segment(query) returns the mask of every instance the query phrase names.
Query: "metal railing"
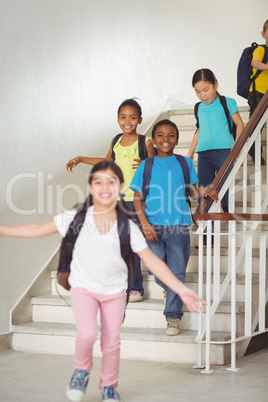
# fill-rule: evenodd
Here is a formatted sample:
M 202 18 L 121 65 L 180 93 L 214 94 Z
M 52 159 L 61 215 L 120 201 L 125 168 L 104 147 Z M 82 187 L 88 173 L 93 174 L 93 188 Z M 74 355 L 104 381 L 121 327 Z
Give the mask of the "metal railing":
M 200 221 L 199 248 L 199 295 L 203 297 L 203 285 L 205 281 L 205 297 L 208 304 L 206 308 L 206 314 L 198 317 L 198 333 L 195 341 L 199 342 L 197 367 L 202 367 L 202 344 L 205 344 L 205 368 L 203 372 L 210 373 L 210 348 L 211 344 L 231 345 L 231 370 L 236 371 L 237 342 L 241 351 L 244 345 L 241 341 L 250 340 L 252 336 L 268 331 L 268 327 L 265 327 L 265 306 L 268 300 L 266 259 L 267 249 L 267 233 L 263 229 L 262 224 L 268 221 L 268 215 L 246 214 L 229 214 L 227 228 L 222 228 L 226 221 L 226 214 L 207 213 L 206 217 L 207 221 Z M 212 320 L 222 301 L 230 299 L 230 326 L 225 332 L 225 340 L 213 340 L 211 336 Z M 239 263 L 243 265 L 245 271 L 243 275 L 237 273 L 237 268 L 239 252 L 237 246 L 237 237 L 243 235 L 243 242 L 246 246 L 243 258 L 239 258 Z M 227 271 L 223 274 L 221 256 L 221 244 L 225 236 L 228 240 Z M 206 257 L 204 256 L 203 239 L 205 228 L 207 241 Z M 245 286 L 245 291 L 237 291 L 237 285 L 242 282 Z M 236 226 L 243 224 L 243 232 L 239 233 Z M 255 261 L 253 270 L 253 259 L 257 255 L 259 260 L 258 265 Z M 240 309 L 243 317 L 237 320 L 237 313 Z M 258 225 L 253 232 L 252 227 L 253 222 Z M 213 256 L 212 254 L 212 237 L 214 241 Z M 215 225 L 212 229 L 212 218 Z M 226 296 L 227 290 L 231 293 Z M 258 323 L 258 330 L 255 329 Z
M 268 203 L 268 150 L 266 146 L 266 165 L 261 167 L 261 142 L 267 145 L 267 129 L 265 136 L 262 140 L 262 128 L 268 120 L 268 90 L 264 97 L 247 125 L 216 178 L 211 185 L 219 191 L 219 201 L 229 189 L 229 213 L 220 213 L 220 202 L 214 203 L 210 200 L 203 200 L 195 212 L 195 218 L 199 223 L 199 228 L 196 232 L 199 236 L 199 293 L 202 298 L 205 285 L 207 305 L 205 315 L 198 317 L 198 333 L 196 339 L 198 343 L 198 358 L 197 367 L 204 367 L 202 361 L 203 344 L 205 344 L 205 369 L 201 372 L 210 373 L 210 348 L 212 344 L 230 345 L 231 363 L 231 370 L 236 371 L 236 355 L 242 355 L 252 336 L 268 331 L 265 325 L 265 307 L 268 297 L 268 289 L 266 259 L 267 250 L 266 245 L 267 240 L 264 228 L 268 215 L 264 215 L 267 209 Z M 223 302 L 229 298 L 230 304 L 230 326 L 225 333 L 225 340 L 216 340 L 212 339 L 211 331 L 213 319 Z M 255 165 L 250 176 L 247 157 L 248 149 L 255 143 Z M 237 280 L 244 281 L 244 294 L 238 297 Z M 224 268 L 221 253 L 223 243 L 227 244 Z M 243 319 L 237 320 L 237 312 L 239 308 L 243 313 Z M 204 253 L 203 242 L 204 234 L 207 239 L 206 253 Z M 260 262 L 256 267 L 256 256 Z M 215 244 L 212 248 L 212 238 Z

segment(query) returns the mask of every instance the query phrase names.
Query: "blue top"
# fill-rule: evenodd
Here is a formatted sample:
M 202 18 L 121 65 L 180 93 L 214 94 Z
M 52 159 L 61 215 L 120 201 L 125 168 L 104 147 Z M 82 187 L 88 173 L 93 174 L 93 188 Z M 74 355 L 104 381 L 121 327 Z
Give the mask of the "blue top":
M 191 225 L 191 218 L 185 196 L 185 186 L 182 168 L 180 164 L 174 155 L 163 158 L 154 157 L 154 161 L 153 165 L 149 191 L 146 201 L 145 215 L 150 223 L 162 226 L 175 225 Z M 142 194 L 143 177 L 145 161 L 143 161 L 139 166 L 129 187 L 134 191 L 138 191 Z M 194 165 L 191 159 L 184 157 L 189 167 L 190 185 L 191 186 L 199 181 L 198 180 Z
M 197 152 L 205 151 L 215 149 L 231 149 L 234 144 L 234 140 L 232 135 L 229 130 L 228 125 L 227 119 L 225 114 L 224 109 L 220 102 L 220 98 L 216 98 L 211 104 L 206 104 L 203 102 L 200 103 L 198 110 L 199 126 L 198 141 L 196 151 Z M 235 100 L 231 98 L 226 97 L 227 107 L 231 117 L 234 113 L 238 112 L 238 108 Z

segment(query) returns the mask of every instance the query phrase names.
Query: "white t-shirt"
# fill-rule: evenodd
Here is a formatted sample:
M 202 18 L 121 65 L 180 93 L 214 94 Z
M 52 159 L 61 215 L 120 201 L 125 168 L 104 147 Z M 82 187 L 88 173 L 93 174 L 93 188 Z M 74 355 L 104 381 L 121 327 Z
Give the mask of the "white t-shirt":
M 75 243 L 71 265 L 71 271 L 69 281 L 71 287 L 80 287 L 85 288 L 94 293 L 108 295 L 118 293 L 126 288 L 128 272 L 125 262 L 121 256 L 120 248 L 120 244 L 116 221 L 109 232 L 104 234 L 100 234 L 95 224 L 93 216 L 94 206 L 88 208 L 84 224 Z M 130 244 L 133 251 L 137 253 L 148 247 L 145 238 L 136 224 L 130 220 Z M 54 217 L 54 221 L 58 231 L 63 237 L 66 235 L 68 228 L 74 217 L 77 211 L 72 209 Z

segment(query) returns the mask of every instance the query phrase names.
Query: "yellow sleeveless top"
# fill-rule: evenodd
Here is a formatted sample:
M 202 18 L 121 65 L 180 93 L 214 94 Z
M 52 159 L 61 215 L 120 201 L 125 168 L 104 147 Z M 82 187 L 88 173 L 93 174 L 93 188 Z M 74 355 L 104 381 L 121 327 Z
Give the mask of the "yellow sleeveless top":
M 115 163 L 120 167 L 123 173 L 125 186 L 123 192 L 125 201 L 133 201 L 134 196 L 134 192 L 129 188 L 129 186 L 134 176 L 136 169 L 132 169 L 133 159 L 139 159 L 138 140 L 130 146 L 126 147 L 121 146 L 120 142 L 122 138 L 121 136 L 114 146 L 115 159 Z M 152 138 L 146 137 L 146 142 Z

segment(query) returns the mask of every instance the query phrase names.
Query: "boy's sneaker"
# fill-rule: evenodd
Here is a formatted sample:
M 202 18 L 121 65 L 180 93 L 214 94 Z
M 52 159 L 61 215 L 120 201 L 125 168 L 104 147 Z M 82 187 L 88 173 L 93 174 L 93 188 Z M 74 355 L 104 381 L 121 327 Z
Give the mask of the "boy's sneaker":
M 129 294 L 129 302 L 139 302 L 143 300 L 143 297 L 139 291 L 131 291 Z
M 166 335 L 172 336 L 177 335 L 180 333 L 180 324 L 181 320 L 179 318 L 175 318 L 173 319 L 169 319 L 167 320 L 167 324 Z
M 121 401 L 121 399 L 117 391 L 115 386 L 106 386 L 101 389 L 102 399 L 104 401 Z
M 89 371 L 85 370 L 75 370 L 66 391 L 69 400 L 76 402 L 82 401 L 83 398 L 85 394 L 88 383 L 89 377 Z

